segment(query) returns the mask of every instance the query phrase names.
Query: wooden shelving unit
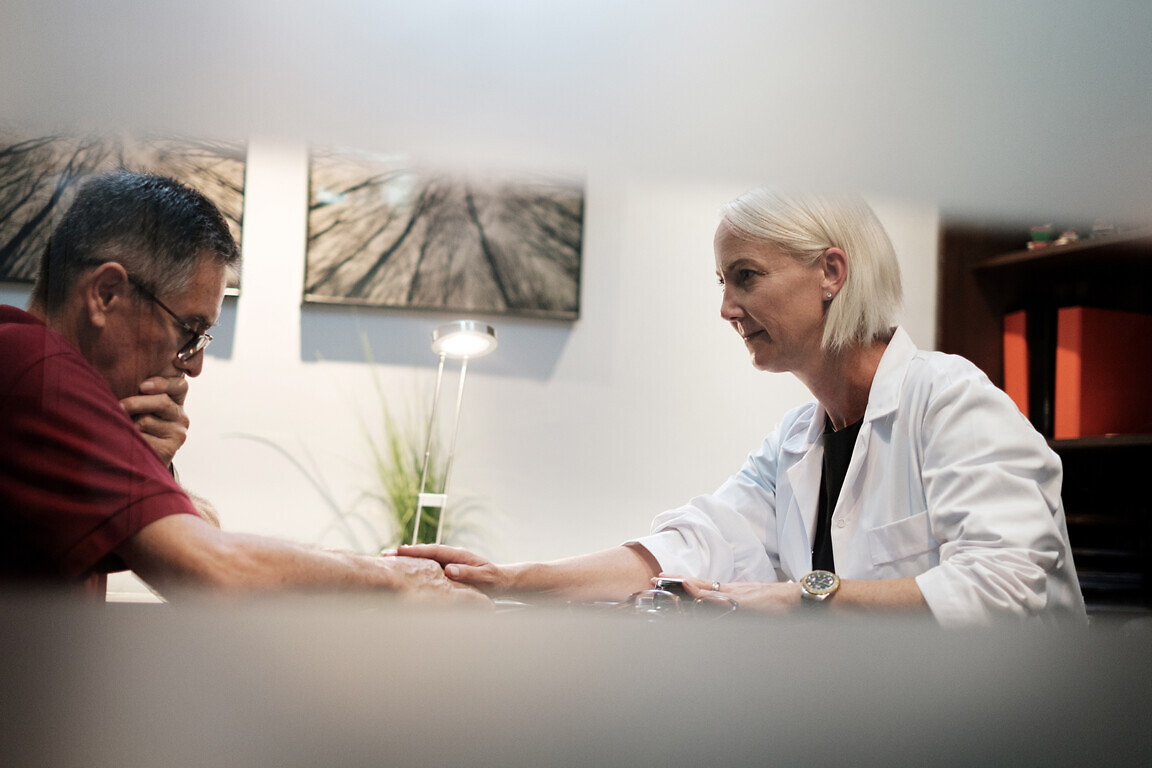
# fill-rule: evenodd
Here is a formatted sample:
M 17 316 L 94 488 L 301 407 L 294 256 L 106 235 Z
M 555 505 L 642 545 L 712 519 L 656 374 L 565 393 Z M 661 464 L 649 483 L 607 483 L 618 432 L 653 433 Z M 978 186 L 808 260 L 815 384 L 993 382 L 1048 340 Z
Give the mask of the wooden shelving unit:
M 1056 313 L 1061 306 L 1087 306 L 1152 314 L 1152 232 L 1144 231 L 1035 250 L 1022 248 L 1028 236 L 1028 225 L 1013 227 L 968 222 L 947 224 L 942 228 L 937 346 L 940 350 L 965 356 L 982 368 L 996 385 L 1003 386 L 1003 315 L 1021 309 L 1028 310 L 1031 360 L 1030 420 L 1047 438 L 1052 436 L 1051 391 L 1044 391 L 1054 380 L 1054 348 Z M 1064 463 L 1063 497 L 1070 537 L 1086 600 L 1093 611 L 1152 610 L 1152 506 L 1147 477 L 1152 476 L 1152 435 L 1136 434 L 1049 441 Z

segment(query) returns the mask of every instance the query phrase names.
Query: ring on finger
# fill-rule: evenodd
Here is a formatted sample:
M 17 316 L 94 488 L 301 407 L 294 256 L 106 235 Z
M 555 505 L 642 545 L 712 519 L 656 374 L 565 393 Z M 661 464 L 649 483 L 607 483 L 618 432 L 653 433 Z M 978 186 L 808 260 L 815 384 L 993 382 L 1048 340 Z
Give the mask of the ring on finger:
M 713 592 L 720 592 L 720 582 L 716 581 L 714 581 L 711 586 Z

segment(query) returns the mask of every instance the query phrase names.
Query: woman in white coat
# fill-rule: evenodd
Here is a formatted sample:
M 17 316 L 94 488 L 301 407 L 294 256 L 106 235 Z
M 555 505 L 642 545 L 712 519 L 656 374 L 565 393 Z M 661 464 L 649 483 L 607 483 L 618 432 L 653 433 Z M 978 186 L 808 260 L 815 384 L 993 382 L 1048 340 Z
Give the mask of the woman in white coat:
M 850 198 L 788 197 L 757 188 L 726 205 L 714 240 L 717 275 L 723 287 L 722 316 L 743 339 L 756 369 L 793 374 L 807 386 L 816 400 L 791 412 L 737 473 L 715 492 L 656 516 L 651 535 L 609 550 L 553 562 L 496 565 L 463 550 L 439 546 L 404 547 L 400 554 L 429 556 L 441 562 L 450 578 L 476 585 L 492 595 L 551 595 L 574 599 L 619 599 L 644 588 L 659 574 L 682 575 L 692 595 L 731 598 L 744 610 L 787 611 L 795 609 L 930 612 L 942 624 L 984 623 L 999 617 L 1084 618 L 1084 608 L 1070 551 L 1060 495 L 1061 462 L 1006 395 L 966 359 L 918 350 L 893 320 L 901 299 L 899 268 L 888 236 L 866 203 Z

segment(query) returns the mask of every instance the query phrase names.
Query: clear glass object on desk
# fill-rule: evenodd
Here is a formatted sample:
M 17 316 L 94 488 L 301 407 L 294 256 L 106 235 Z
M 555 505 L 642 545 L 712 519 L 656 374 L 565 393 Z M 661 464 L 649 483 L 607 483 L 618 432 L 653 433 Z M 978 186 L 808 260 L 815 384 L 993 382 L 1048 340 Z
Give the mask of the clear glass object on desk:
M 723 595 L 703 595 L 694 599 L 686 593 L 681 595 L 667 589 L 654 588 L 633 593 L 622 605 L 622 609 L 638 615 L 644 616 L 649 620 L 660 620 L 688 616 L 716 618 L 736 612 L 738 605 L 736 601 Z

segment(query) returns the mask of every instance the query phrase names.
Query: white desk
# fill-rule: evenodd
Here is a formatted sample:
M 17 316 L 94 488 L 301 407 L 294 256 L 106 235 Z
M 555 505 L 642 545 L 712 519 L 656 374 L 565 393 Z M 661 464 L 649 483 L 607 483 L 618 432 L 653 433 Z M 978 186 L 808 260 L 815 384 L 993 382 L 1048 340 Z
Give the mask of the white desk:
M 1090 766 L 1148 764 L 1152 753 L 1152 635 L 1108 630 L 956 632 L 919 622 L 784 621 L 737 615 L 710 622 L 690 619 L 655 622 L 586 610 L 534 609 L 513 613 L 444 612 L 400 605 L 320 599 L 220 605 L 103 607 L 0 601 L 0 710 L 4 725 L 0 765 L 65 767 L 356 766 L 791 766 L 995 765 Z

